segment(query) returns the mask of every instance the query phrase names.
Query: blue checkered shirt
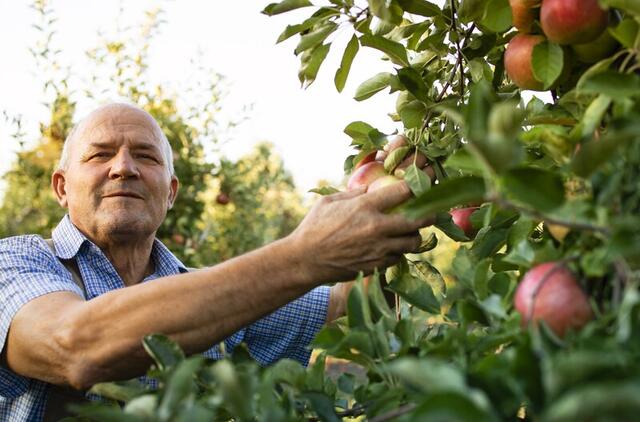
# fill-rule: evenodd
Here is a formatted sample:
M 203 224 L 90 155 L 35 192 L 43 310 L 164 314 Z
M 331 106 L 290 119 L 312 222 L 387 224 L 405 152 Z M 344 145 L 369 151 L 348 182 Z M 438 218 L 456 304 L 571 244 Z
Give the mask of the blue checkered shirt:
M 4 346 L 11 321 L 19 309 L 29 301 L 45 294 L 60 291 L 69 291 L 84 296 L 68 271 L 60 262 L 58 258 L 66 259 L 75 258 L 85 286 L 87 300 L 116 289 L 125 288 L 124 283 L 101 250 L 84 236 L 66 216 L 52 233 L 56 251 L 55 256 L 40 236 L 31 235 L 0 239 L 0 353 Z M 310 356 L 308 345 L 325 321 L 329 298 L 329 287 L 319 287 L 231 336 L 224 341 L 226 352 L 232 352 L 235 346 L 242 342 L 247 344 L 252 355 L 263 366 L 285 357 L 295 359 L 306 365 Z M 42 420 L 47 397 L 49 384 L 18 375 L 0 364 L 0 422 L 37 421 Z M 183 273 L 188 269 L 156 238 L 152 251 L 155 273 L 145 278 L 143 282 L 174 274 Z M 205 356 L 215 359 L 222 358 L 218 345 L 204 352 Z M 141 381 L 153 386 L 152 380 L 142 377 Z

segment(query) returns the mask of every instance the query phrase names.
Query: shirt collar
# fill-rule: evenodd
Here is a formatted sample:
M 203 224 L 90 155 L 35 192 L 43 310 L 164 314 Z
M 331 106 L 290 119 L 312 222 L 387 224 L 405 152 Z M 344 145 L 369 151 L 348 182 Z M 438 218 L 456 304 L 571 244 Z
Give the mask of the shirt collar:
M 53 231 L 52 234 L 55 250 L 55 254 L 58 258 L 65 259 L 71 259 L 76 257 L 84 243 L 92 243 L 77 228 L 70 220 L 68 213 Z M 156 238 L 152 250 L 152 256 L 155 266 L 155 275 L 159 277 L 166 276 L 172 274 L 188 272 L 188 269 L 184 265 L 161 241 Z

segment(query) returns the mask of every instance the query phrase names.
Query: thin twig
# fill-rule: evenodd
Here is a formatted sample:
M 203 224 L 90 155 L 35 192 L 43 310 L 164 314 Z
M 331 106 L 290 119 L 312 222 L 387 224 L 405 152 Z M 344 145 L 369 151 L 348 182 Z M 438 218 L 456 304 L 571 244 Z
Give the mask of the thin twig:
M 409 413 L 415 409 L 416 405 L 412 403 L 408 403 L 398 408 L 384 414 L 372 418 L 369 422 L 385 422 L 393 419 L 399 416 Z

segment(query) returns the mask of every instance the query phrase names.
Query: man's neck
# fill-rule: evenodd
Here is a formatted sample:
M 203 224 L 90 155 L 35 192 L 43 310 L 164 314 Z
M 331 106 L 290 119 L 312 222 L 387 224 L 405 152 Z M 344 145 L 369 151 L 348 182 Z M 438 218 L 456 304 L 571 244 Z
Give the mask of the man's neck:
M 106 242 L 96 243 L 114 267 L 126 286 L 131 286 L 140 282 L 147 276 L 153 273 L 155 269 L 155 265 L 151 256 L 153 247 L 154 235 L 144 239 L 132 239 L 124 241 L 121 238 L 116 241 L 110 240 Z

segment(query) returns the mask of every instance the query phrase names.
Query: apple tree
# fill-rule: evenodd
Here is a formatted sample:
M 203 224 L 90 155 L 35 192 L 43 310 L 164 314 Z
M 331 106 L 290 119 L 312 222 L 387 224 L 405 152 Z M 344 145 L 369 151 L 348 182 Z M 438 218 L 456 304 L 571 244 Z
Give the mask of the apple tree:
M 424 0 L 333 0 L 316 6 L 309 0 L 286 0 L 268 5 L 263 12 L 269 16 L 308 9 L 309 17 L 286 27 L 277 41 L 298 38 L 293 52 L 300 58 L 299 80 L 305 87 L 331 70 L 337 91 L 343 91 L 352 64 L 361 54 L 382 53 L 381 72 L 360 83 L 354 94 L 357 102 L 388 91 L 397 101 L 389 115 L 398 125 L 398 134 L 381 133 L 374 122 L 344 122 L 355 153 L 344 161 L 350 184 L 370 186 L 381 178 L 403 179 L 416 195 L 398 210 L 412 216 L 436 215 L 437 234 L 424 232 L 423 253 L 406 255 L 398 265 L 377 271 L 368 283 L 358 282 L 349 296 L 347 316 L 322 330 L 313 343 L 320 353 L 308 369 L 286 359 L 269 368 L 259 368 L 244 352 L 214 363 L 184 355 L 162 336 L 149 336 L 143 341 L 156 363 L 150 374 L 160 379 L 161 389 L 153 393 L 121 384 L 97 385 L 96 392 L 127 402 L 123 409 L 101 405 L 84 408 L 82 415 L 95 418 L 239 420 L 501 421 L 600 421 L 635 420 L 640 411 L 640 145 L 640 7 L 637 2 L 620 0 L 448 0 L 437 3 Z M 445 237 L 461 244 L 450 264 L 454 281 L 447 283 L 429 258 L 438 254 L 438 238 Z M 321 68 L 329 53 L 341 56 L 338 70 Z M 400 298 L 392 310 L 384 299 L 385 289 Z M 326 362 L 337 359 L 345 370 L 331 371 Z

